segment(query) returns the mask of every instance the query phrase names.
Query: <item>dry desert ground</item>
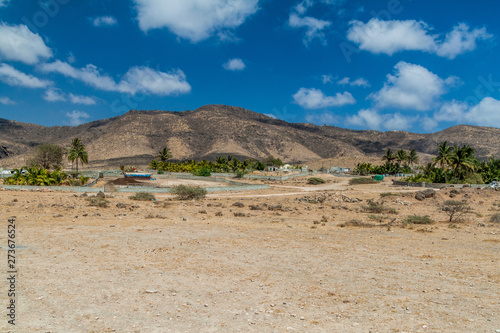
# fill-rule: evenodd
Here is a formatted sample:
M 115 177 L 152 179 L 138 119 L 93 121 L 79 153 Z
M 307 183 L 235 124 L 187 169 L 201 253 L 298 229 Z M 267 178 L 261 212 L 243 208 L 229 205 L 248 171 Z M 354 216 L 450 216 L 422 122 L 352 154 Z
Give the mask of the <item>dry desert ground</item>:
M 7 276 L 7 226 L 9 218 L 15 217 L 16 233 L 16 326 L 7 323 L 8 285 L 3 282 L 1 331 L 12 332 L 373 332 L 500 332 L 500 224 L 490 221 L 492 215 L 500 213 L 500 192 L 467 188 L 459 190 L 453 199 L 467 202 L 474 210 L 459 221 L 450 224 L 441 208 L 444 201 L 450 199 L 451 188 L 437 190 L 435 196 L 419 202 L 414 197 L 417 188 L 394 187 L 387 181 L 374 185 L 348 185 L 346 179 L 327 176 L 325 185 L 306 185 L 305 178 L 275 183 L 267 191 L 215 192 L 198 201 L 180 201 L 167 194 L 156 194 L 156 202 L 131 200 L 128 193 L 108 193 L 109 207 L 93 207 L 82 193 L 52 191 L 22 191 L 0 190 L 0 202 L 3 230 L 0 234 L 4 276 Z M 395 210 L 397 214 L 385 213 L 373 214 L 364 210 L 370 200 Z M 434 223 L 423 225 L 401 223 L 408 215 L 430 215 Z M 395 194 L 382 197 L 387 191 Z

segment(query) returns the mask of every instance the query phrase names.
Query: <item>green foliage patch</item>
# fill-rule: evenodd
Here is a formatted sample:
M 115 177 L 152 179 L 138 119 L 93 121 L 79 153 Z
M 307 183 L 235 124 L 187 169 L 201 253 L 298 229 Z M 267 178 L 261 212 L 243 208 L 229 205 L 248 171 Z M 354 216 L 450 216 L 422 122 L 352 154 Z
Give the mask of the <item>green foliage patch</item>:
M 353 185 L 370 184 L 377 184 L 380 182 L 370 178 L 363 177 L 359 177 L 357 178 L 353 178 L 349 180 L 349 185 Z
M 177 199 L 182 200 L 199 200 L 205 198 L 205 197 L 207 193 L 206 189 L 203 188 L 199 186 L 198 186 L 176 185 L 178 186 L 173 186 L 169 192 L 175 195 Z
M 308 179 L 307 183 L 311 185 L 315 185 L 324 184 L 326 181 L 324 179 L 316 177 L 312 177 Z
M 155 195 L 151 193 L 147 192 L 139 192 L 134 195 L 130 196 L 129 195 L 129 199 L 141 201 L 151 201 L 155 200 Z

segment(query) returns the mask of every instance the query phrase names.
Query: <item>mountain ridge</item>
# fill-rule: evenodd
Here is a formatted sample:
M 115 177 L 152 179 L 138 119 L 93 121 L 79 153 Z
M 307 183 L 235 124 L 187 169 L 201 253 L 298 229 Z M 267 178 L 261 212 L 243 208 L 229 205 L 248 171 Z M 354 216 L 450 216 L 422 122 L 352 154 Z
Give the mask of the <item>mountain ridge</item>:
M 76 126 L 47 126 L 0 119 L 0 167 L 19 167 L 29 156 L 37 145 L 49 142 L 68 148 L 72 138 L 79 137 L 85 145 L 89 154 L 89 167 L 116 167 L 120 164 L 146 165 L 166 145 L 171 150 L 174 160 L 199 159 L 213 159 L 217 156 L 229 154 L 242 158 L 252 158 L 261 159 L 272 154 L 286 162 L 299 163 L 329 158 L 357 158 L 381 156 L 387 148 L 408 150 L 413 149 L 424 155 L 436 154 L 438 142 L 447 140 L 451 145 L 470 145 L 476 148 L 478 158 L 500 156 L 500 129 L 468 125 L 457 125 L 435 133 L 423 134 L 400 131 L 353 130 L 327 125 L 319 126 L 307 123 L 290 123 L 239 107 L 222 105 L 206 105 L 194 110 L 180 111 L 145 110 L 131 110 L 123 115 L 94 121 Z

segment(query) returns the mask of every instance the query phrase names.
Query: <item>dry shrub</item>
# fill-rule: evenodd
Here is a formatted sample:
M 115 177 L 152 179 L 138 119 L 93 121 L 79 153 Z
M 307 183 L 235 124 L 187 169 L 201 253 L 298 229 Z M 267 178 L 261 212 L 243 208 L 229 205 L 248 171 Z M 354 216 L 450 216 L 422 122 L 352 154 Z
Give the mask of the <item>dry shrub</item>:
M 397 210 L 393 208 L 387 207 L 382 203 L 375 202 L 371 201 L 372 202 L 368 202 L 368 205 L 363 205 L 361 206 L 364 211 L 369 213 L 376 214 L 386 213 L 391 214 L 398 214 Z
M 500 223 L 500 213 L 495 213 L 497 214 L 492 215 L 489 220 L 490 222 L 495 223 Z
M 472 210 L 470 206 L 468 206 L 465 202 L 450 200 L 446 200 L 443 204 L 441 208 L 449 217 L 449 222 L 451 223 L 460 221 L 464 216 L 465 214 L 472 213 Z
M 106 199 L 101 197 L 89 197 L 85 199 L 89 202 L 89 206 L 101 207 L 102 208 L 107 208 L 109 203 L 109 200 Z
M 371 178 L 360 177 L 358 178 L 353 178 L 349 180 L 349 185 L 353 185 L 370 184 L 379 184 L 380 182 L 376 180 Z
M 346 222 L 340 225 L 342 227 L 348 226 L 359 227 L 370 228 L 374 227 L 374 225 L 369 223 L 364 223 L 366 222 L 357 219 L 353 219 L 351 220 Z
M 155 198 L 156 197 L 152 194 L 148 192 L 139 192 L 132 196 L 129 196 L 129 199 L 141 201 L 153 201 Z

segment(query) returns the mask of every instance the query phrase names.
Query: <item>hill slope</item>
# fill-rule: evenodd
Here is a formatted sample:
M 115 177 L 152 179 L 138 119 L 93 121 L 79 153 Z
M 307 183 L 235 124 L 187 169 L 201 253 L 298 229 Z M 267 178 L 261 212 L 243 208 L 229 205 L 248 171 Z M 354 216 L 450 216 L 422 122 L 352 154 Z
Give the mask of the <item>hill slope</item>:
M 385 132 L 348 130 L 331 126 L 318 126 L 310 124 L 289 123 L 241 108 L 221 105 L 207 105 L 192 111 L 177 112 L 167 111 L 131 111 L 121 116 L 92 122 L 73 127 L 64 126 L 48 127 L 0 119 L 0 166 L 12 167 L 21 165 L 36 145 L 48 142 L 68 147 L 72 138 L 79 137 L 86 146 L 91 167 L 116 167 L 120 164 L 146 165 L 166 144 L 171 151 L 174 159 L 212 159 L 220 155 L 229 154 L 243 158 L 263 158 L 270 155 L 278 157 L 287 162 L 302 162 L 328 158 L 355 158 L 381 156 L 387 148 L 398 149 L 415 149 L 422 154 L 434 154 L 440 141 L 446 140 L 451 144 L 468 144 L 476 148 L 478 157 L 500 156 L 500 129 L 460 125 L 432 134 L 418 134 L 400 131 Z

